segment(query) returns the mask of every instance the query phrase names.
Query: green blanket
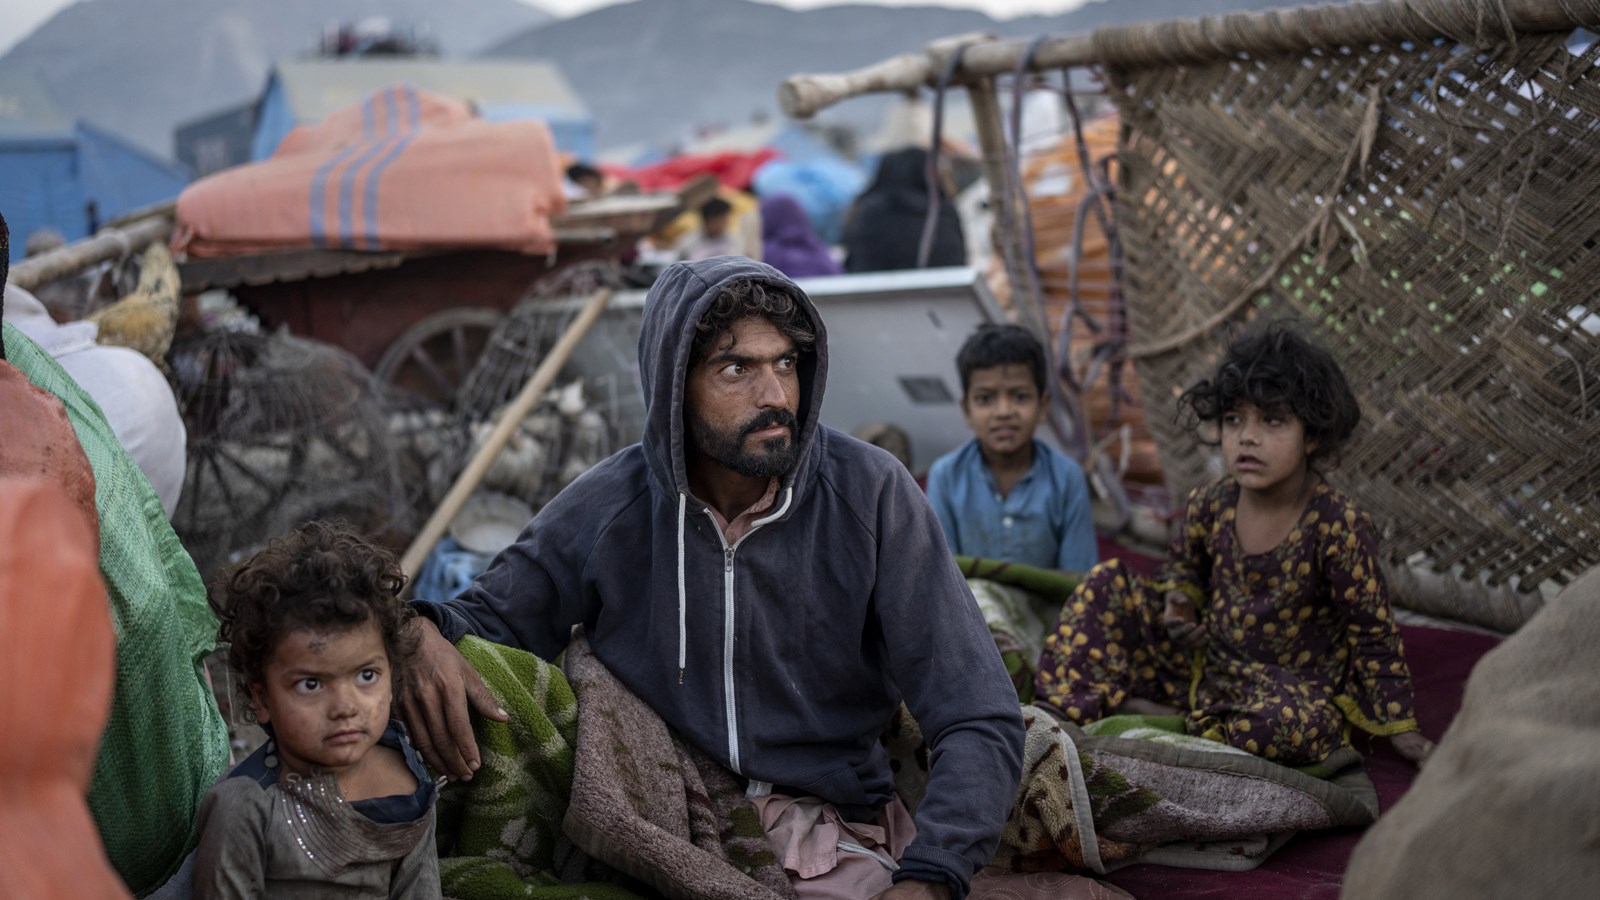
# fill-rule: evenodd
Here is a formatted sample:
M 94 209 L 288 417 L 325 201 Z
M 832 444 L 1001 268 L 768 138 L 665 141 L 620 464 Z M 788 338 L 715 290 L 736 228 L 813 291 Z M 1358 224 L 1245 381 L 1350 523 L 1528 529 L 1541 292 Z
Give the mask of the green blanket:
M 1022 703 L 1032 702 L 1035 668 L 1042 653 L 1045 636 L 1054 628 L 1062 604 L 1072 595 L 1081 579 L 1076 574 L 975 557 L 957 556 L 956 560 L 983 614 Z
M 965 577 L 988 580 L 1024 589 L 1058 606 L 1070 598 L 1082 579 L 1080 574 L 984 558 L 957 555 L 955 559 L 960 570 Z
M 474 719 L 482 763 L 471 781 L 448 785 L 441 794 L 438 825 L 441 879 L 444 895 L 459 900 L 498 900 L 504 898 L 623 900 L 645 896 L 750 900 L 793 897 L 788 880 L 770 848 L 755 812 L 734 775 L 680 740 L 596 660 L 579 631 L 558 668 L 526 652 L 465 636 L 457 645 L 511 719 L 505 723 Z
M 198 571 L 173 531 L 148 480 L 119 443 L 99 407 L 53 359 L 19 331 L 3 325 L 6 357 L 38 387 L 60 398 L 94 473 L 100 526 L 99 568 L 106 584 L 117 641 L 116 680 L 111 710 L 98 752 L 88 802 L 111 863 L 135 894 L 149 893 L 169 878 L 195 843 L 193 823 L 202 797 L 228 766 L 228 733 L 203 670 L 203 659 L 215 646 L 217 625 Z
M 499 704 L 511 715 L 508 722 L 474 719 L 482 764 L 471 781 L 452 783 L 441 792 L 438 829 L 441 879 L 444 895 L 459 900 L 499 900 L 505 898 L 632 900 L 639 895 L 611 882 L 616 876 L 580 852 L 560 830 L 570 801 L 577 739 L 578 703 L 560 670 L 531 654 L 467 636 L 456 646 L 476 669 Z
M 1118 714 L 1082 726 L 1087 735 L 1148 741 L 1172 746 L 1193 748 L 1210 752 L 1249 755 L 1247 751 L 1230 745 L 1187 733 L 1184 715 L 1162 715 Z M 1321 763 L 1305 766 L 1293 767 L 1293 771 L 1319 778 L 1332 778 L 1337 772 Z M 1349 757 L 1341 755 L 1335 759 L 1336 763 Z

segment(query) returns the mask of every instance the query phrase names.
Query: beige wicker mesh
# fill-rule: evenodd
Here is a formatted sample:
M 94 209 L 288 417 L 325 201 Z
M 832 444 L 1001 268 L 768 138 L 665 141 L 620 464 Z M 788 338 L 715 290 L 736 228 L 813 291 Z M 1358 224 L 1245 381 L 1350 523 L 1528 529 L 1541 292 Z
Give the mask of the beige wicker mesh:
M 1515 33 L 1501 3 L 1411 0 L 1352 12 L 1386 19 L 1373 33 L 1407 36 L 1331 45 L 1323 35 L 1287 27 L 1206 36 L 1154 28 L 1103 30 L 1094 39 L 1124 125 L 1119 198 L 1135 363 L 1168 483 L 1177 497 L 1214 475 L 1211 452 L 1173 416 L 1175 393 L 1208 374 L 1229 328 L 1260 315 L 1296 318 L 1338 356 L 1362 398 L 1364 423 L 1334 477 L 1385 525 L 1386 547 L 1396 561 L 1424 556 L 1433 566 L 1488 585 L 1562 583 L 1600 561 L 1600 257 L 1600 50 L 1564 32 Z M 1600 2 L 1551 0 L 1575 22 L 1600 22 Z

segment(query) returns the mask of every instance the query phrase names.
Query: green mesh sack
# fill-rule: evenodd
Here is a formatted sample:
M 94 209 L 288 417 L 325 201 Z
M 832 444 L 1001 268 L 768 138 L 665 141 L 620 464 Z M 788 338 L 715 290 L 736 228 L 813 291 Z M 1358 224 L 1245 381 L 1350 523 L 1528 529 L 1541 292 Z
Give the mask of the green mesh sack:
M 106 729 L 102 736 L 88 801 L 110 860 L 132 891 L 142 895 L 165 883 L 195 844 L 194 820 L 202 797 L 228 765 L 228 733 L 204 675 L 202 659 L 214 648 L 218 623 L 209 607 L 201 577 L 167 521 L 158 498 L 142 471 L 120 446 L 98 405 L 38 346 L 8 324 L 2 327 L 6 358 L 37 386 L 61 399 L 94 472 L 100 523 L 100 570 L 107 587 L 118 652 L 114 697 Z

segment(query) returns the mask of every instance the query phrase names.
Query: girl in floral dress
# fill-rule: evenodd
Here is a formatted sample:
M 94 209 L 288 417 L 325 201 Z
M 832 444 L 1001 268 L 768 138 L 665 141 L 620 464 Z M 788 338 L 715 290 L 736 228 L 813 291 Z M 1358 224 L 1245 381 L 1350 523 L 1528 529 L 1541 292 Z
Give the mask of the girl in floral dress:
M 1183 394 L 1179 402 L 1218 437 L 1229 476 L 1192 492 L 1160 578 L 1140 579 L 1114 560 L 1094 568 L 1064 608 L 1043 652 L 1036 676 L 1036 698 L 1067 720 L 1081 725 L 1115 713 L 1182 714 L 1188 731 L 1288 765 L 1316 764 L 1347 743 L 1352 728 L 1391 737 L 1397 752 L 1419 763 L 1433 747 L 1417 730 L 1410 677 L 1378 561 L 1377 530 L 1350 498 L 1324 481 L 1318 465 L 1334 457 L 1360 421 L 1359 405 L 1332 355 L 1282 326 L 1268 326 L 1235 340 L 1213 376 Z

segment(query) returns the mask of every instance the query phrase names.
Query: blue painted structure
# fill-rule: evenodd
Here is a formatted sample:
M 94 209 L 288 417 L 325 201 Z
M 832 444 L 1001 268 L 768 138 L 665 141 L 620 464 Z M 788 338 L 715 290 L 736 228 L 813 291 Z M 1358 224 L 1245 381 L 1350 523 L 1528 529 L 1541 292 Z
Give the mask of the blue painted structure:
M 0 80 L 0 207 L 12 232 L 11 261 L 21 260 L 27 237 L 42 227 L 56 228 L 69 242 L 89 235 L 89 206 L 92 202 L 98 224 L 148 205 L 174 199 L 189 180 L 184 167 L 155 157 L 111 133 L 88 124 L 69 120 L 32 77 L 12 74 Z
M 173 138 L 175 157 L 190 169 L 196 179 L 224 169 L 251 161 L 251 148 L 256 122 L 256 99 L 248 102 L 214 112 L 205 116 L 182 123 L 175 128 Z
M 259 161 L 269 158 L 282 140 L 299 123 L 286 94 L 286 90 L 275 72 L 270 78 L 257 107 L 257 117 L 251 142 L 250 161 Z M 304 124 L 313 124 L 316 120 L 312 120 Z

